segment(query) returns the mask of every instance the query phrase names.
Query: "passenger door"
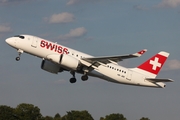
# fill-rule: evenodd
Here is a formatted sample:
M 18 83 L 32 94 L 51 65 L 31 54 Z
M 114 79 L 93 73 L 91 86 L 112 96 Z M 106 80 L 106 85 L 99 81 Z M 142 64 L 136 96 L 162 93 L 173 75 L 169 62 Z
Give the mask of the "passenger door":
M 37 47 L 37 45 L 38 41 L 36 37 L 33 37 L 31 46 L 35 48 Z
M 131 81 L 133 71 L 132 70 L 128 70 L 128 73 L 126 79 L 130 81 Z

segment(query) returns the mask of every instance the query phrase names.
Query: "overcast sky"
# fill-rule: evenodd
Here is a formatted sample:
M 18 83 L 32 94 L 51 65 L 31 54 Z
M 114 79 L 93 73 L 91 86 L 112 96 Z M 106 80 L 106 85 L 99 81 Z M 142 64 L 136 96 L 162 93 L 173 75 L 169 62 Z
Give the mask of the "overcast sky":
M 180 102 L 180 47 L 180 0 L 0 0 L 0 89 L 0 105 L 6 105 L 14 107 L 21 103 L 29 103 L 39 107 L 44 116 L 48 115 L 53 116 L 59 112 L 62 116 L 66 114 L 66 111 L 75 110 L 88 110 L 92 115 L 95 120 L 99 120 L 99 118 L 112 113 L 121 113 L 129 120 L 137 120 L 143 117 L 147 117 L 153 120 L 179 120 Z M 148 58 L 162 50 L 171 53 L 161 72 L 159 73 L 158 78 L 170 78 L 175 81 L 172 83 L 167 83 L 167 87 L 164 89 L 149 88 L 124 85 L 112 83 L 96 78 L 90 77 L 88 81 L 84 82 L 80 80 L 81 75 L 77 75 L 78 81 L 74 84 L 68 83 L 71 76 L 70 72 L 65 72 L 55 75 L 40 69 L 41 59 L 27 54 L 22 54 L 20 62 L 15 61 L 15 58 L 18 54 L 16 50 L 7 45 L 4 40 L 7 38 L 19 34 L 29 34 L 44 38 L 95 56 L 118 55 L 133 53 L 145 48 L 149 50 L 141 57 L 120 62 L 121 65 L 127 67 L 136 67 Z

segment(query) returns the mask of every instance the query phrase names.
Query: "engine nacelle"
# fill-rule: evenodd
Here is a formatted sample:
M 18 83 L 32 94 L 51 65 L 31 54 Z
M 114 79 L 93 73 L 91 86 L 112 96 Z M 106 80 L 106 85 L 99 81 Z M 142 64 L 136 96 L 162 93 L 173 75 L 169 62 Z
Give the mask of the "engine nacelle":
M 47 60 L 43 60 L 41 64 L 41 69 L 42 69 L 49 72 L 56 74 L 59 72 L 62 72 L 63 70 L 63 68 L 62 68 L 57 64 L 53 62 Z
M 47 58 L 48 60 L 49 58 L 49 60 L 61 65 L 62 67 L 63 65 L 63 68 L 70 70 L 78 70 L 80 64 L 78 63 L 80 63 L 79 60 L 68 55 L 64 54 L 59 55 L 57 54 L 50 54 L 52 55 L 48 55 Z

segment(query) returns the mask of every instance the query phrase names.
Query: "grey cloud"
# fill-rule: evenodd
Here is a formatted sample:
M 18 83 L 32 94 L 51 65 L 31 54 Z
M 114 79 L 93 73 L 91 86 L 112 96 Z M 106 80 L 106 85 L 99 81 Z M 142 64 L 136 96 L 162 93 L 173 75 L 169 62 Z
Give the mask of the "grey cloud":
M 12 31 L 11 27 L 4 25 L 0 25 L 0 33 L 7 33 Z
M 0 0 L 0 3 L 5 3 L 16 2 L 20 2 L 29 1 L 31 0 Z
M 82 0 L 68 0 L 70 1 L 66 4 L 69 5 L 70 5 L 80 2 Z
M 67 3 L 67 5 L 71 5 L 81 3 L 85 2 L 83 3 L 88 2 L 96 2 L 101 0 L 69 0 Z
M 62 12 L 64 13 L 54 14 L 49 18 L 47 18 L 50 24 L 51 23 L 66 23 L 73 22 L 75 19 L 74 15 L 70 13 L 66 12 Z
M 78 38 L 84 36 L 87 32 L 87 30 L 83 27 L 78 27 L 80 28 L 71 29 L 70 32 L 64 35 L 60 35 L 59 38 L 61 40 L 65 40 L 69 39 Z
M 146 7 L 141 5 L 134 5 L 133 8 L 137 10 L 147 10 L 150 9 Z
M 180 0 L 162 0 L 161 3 L 160 3 L 156 6 L 154 7 L 163 8 L 174 8 L 178 6 L 180 6 Z
M 180 69 L 180 60 L 173 59 L 175 60 L 168 60 L 165 64 L 163 68 L 163 70 L 176 70 Z
M 141 5 L 134 5 L 133 8 L 137 10 L 148 10 L 153 9 L 168 8 L 175 8 L 179 6 L 180 6 L 180 0 L 162 0 L 161 2 L 153 6 L 150 6 L 149 8 L 145 6 Z

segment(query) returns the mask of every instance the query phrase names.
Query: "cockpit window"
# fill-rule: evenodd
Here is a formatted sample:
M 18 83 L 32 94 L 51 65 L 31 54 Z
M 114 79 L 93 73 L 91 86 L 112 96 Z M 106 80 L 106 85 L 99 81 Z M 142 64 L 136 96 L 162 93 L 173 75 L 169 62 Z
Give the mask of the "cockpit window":
M 20 35 L 16 35 L 13 37 L 18 37 L 22 39 L 26 38 L 25 37 Z

